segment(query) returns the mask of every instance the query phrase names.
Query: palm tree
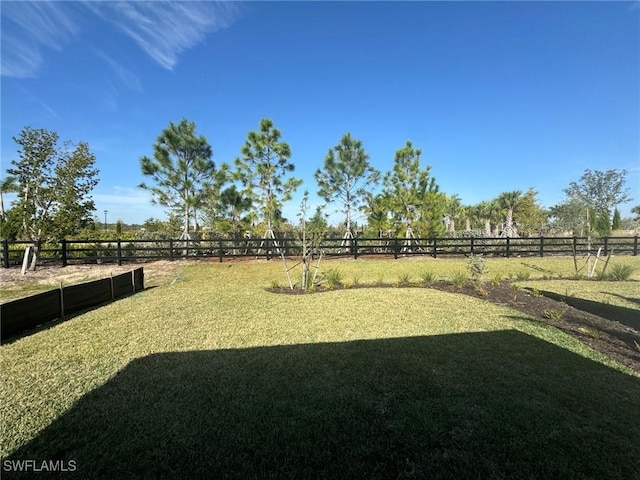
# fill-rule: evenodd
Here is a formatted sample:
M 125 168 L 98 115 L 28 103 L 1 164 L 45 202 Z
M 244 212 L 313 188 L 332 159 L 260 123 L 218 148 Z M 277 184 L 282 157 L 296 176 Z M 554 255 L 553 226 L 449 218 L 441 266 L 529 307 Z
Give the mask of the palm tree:
M 460 197 L 456 194 L 447 197 L 446 202 L 446 215 L 448 219 L 448 222 L 446 226 L 446 232 L 455 232 L 455 223 L 457 218 L 463 213 L 463 209 Z
M 513 224 L 513 218 L 514 212 L 518 207 L 522 200 L 522 192 L 519 190 L 510 191 L 501 193 L 497 199 L 498 204 L 505 214 L 505 225 L 503 230 L 501 236 L 510 237 L 517 236 L 516 228 Z
M 476 206 L 477 210 L 477 214 L 483 225 L 484 234 L 487 238 L 491 236 L 491 223 L 495 216 L 499 208 L 495 200 L 491 200 L 487 201 L 486 200 L 481 202 Z
M 6 217 L 6 213 L 4 208 L 3 193 L 18 193 L 18 185 L 16 181 L 15 177 L 8 176 L 0 181 L 0 219 L 4 219 Z

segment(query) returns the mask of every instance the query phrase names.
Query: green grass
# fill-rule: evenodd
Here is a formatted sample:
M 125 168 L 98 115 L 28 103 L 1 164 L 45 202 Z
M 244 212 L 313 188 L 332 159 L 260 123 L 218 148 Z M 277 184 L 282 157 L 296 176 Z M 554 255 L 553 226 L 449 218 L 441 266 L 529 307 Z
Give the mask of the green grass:
M 580 309 L 608 319 L 620 322 L 635 329 L 640 331 L 640 284 L 636 281 L 596 281 L 554 280 L 547 281 L 523 282 L 519 285 L 532 291 L 538 291 L 541 295 L 561 301 Z
M 262 478 L 634 478 L 640 453 L 640 377 L 568 336 L 512 310 L 479 299 L 422 288 L 339 290 L 304 296 L 273 294 L 264 290 L 275 280 L 285 283 L 280 262 L 185 266 L 183 278 L 84 314 L 1 347 L 1 455 L 3 459 L 75 459 L 79 477 Z M 329 261 L 323 268 L 340 270 L 343 278 L 359 278 L 362 284 L 377 282 L 379 276 L 391 283 L 406 273 L 417 279 L 426 268 L 442 279 L 463 268 L 466 261 L 365 261 Z M 522 266 L 486 259 L 490 274 L 520 270 Z

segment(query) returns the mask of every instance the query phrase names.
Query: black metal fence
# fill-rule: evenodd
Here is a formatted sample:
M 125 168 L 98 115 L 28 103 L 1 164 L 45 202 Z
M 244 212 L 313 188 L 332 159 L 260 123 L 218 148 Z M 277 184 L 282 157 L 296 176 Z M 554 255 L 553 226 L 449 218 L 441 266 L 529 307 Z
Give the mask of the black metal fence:
M 593 253 L 600 249 L 605 256 L 612 250 L 618 255 L 638 255 L 638 236 L 630 237 L 604 237 L 590 240 L 586 237 L 487 238 L 483 237 L 435 238 L 419 238 L 407 240 L 400 238 L 326 238 L 308 244 L 316 251 L 328 256 L 343 257 L 384 256 L 396 258 L 403 256 L 430 256 L 434 258 L 444 256 L 479 255 L 508 257 L 566 255 Z M 64 266 L 72 264 L 139 262 L 162 259 L 171 260 L 189 258 L 215 258 L 222 262 L 226 259 L 246 257 L 262 257 L 268 259 L 282 254 L 288 257 L 302 255 L 302 242 L 296 238 L 271 239 L 251 238 L 186 240 L 171 239 L 165 240 L 65 240 L 60 243 L 43 245 L 39 260 L 40 264 L 53 263 Z M 4 240 L 2 244 L 2 265 L 7 268 L 21 264 L 27 242 Z
M 63 287 L 27 297 L 11 301 L 0 305 L 0 339 L 5 339 L 42 324 L 91 307 L 140 291 L 144 289 L 144 275 L 143 268 L 141 267 L 130 272 L 102 279 L 70 286 Z

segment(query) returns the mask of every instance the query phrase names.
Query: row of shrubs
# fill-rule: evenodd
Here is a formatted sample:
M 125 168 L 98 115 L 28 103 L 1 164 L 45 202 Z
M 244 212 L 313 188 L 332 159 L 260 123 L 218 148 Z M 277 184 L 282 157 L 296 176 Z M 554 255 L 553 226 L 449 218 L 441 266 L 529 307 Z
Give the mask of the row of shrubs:
M 472 255 L 468 260 L 466 272 L 461 270 L 453 272 L 448 281 L 456 287 L 460 288 L 468 283 L 481 290 L 482 280 L 488 271 L 484 258 L 480 255 Z M 328 269 L 315 285 L 310 286 L 308 290 L 313 291 L 321 287 L 325 289 L 346 288 L 353 288 L 361 286 L 361 279 L 357 275 L 350 279 L 345 279 L 340 269 Z M 439 280 L 436 274 L 428 270 L 421 272 L 417 280 L 407 272 L 400 273 L 396 280 L 390 284 L 395 287 L 415 285 L 431 285 Z M 605 272 L 598 275 L 597 280 L 616 281 L 624 281 L 629 280 L 635 271 L 633 265 L 614 263 Z M 520 270 L 514 273 L 510 272 L 507 277 L 497 274 L 490 279 L 491 285 L 498 285 L 505 280 L 525 281 L 530 278 L 530 271 Z M 552 272 L 544 271 L 548 273 L 542 279 L 563 278 L 559 276 L 554 276 Z M 579 274 L 569 278 L 576 280 L 585 279 L 584 275 Z M 279 284 L 275 282 L 271 287 L 278 288 Z M 378 284 L 383 283 L 381 278 Z

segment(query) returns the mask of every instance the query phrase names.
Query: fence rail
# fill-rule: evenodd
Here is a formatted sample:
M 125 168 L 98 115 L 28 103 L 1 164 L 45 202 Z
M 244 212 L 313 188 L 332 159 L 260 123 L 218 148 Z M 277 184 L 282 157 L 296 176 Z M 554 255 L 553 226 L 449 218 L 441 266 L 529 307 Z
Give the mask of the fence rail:
M 377 255 L 394 257 L 420 255 L 436 257 L 440 256 L 482 254 L 486 256 L 534 256 L 565 255 L 595 253 L 599 248 L 605 256 L 612 250 L 617 254 L 638 256 L 638 236 L 630 237 L 604 237 L 590 241 L 585 237 L 488 238 L 484 237 L 434 238 L 419 238 L 407 240 L 400 238 L 325 238 L 310 244 L 314 250 L 323 252 L 325 256 L 346 257 L 357 257 Z M 151 260 L 213 257 L 222 262 L 226 259 L 246 257 L 263 257 L 268 259 L 283 254 L 288 257 L 300 255 L 302 251 L 302 242 L 295 238 L 272 239 L 250 238 L 186 240 L 171 239 L 165 240 L 66 240 L 54 245 L 44 245 L 40 252 L 39 264 L 55 263 L 63 266 L 81 263 L 115 263 L 147 261 Z M 2 266 L 8 268 L 21 264 L 25 248 L 31 242 L 3 240 L 2 245 Z
M 0 338 L 3 340 L 45 323 L 85 309 L 111 301 L 144 289 L 144 275 L 143 268 L 141 267 L 130 272 L 94 281 L 63 287 L 27 297 L 0 304 Z

